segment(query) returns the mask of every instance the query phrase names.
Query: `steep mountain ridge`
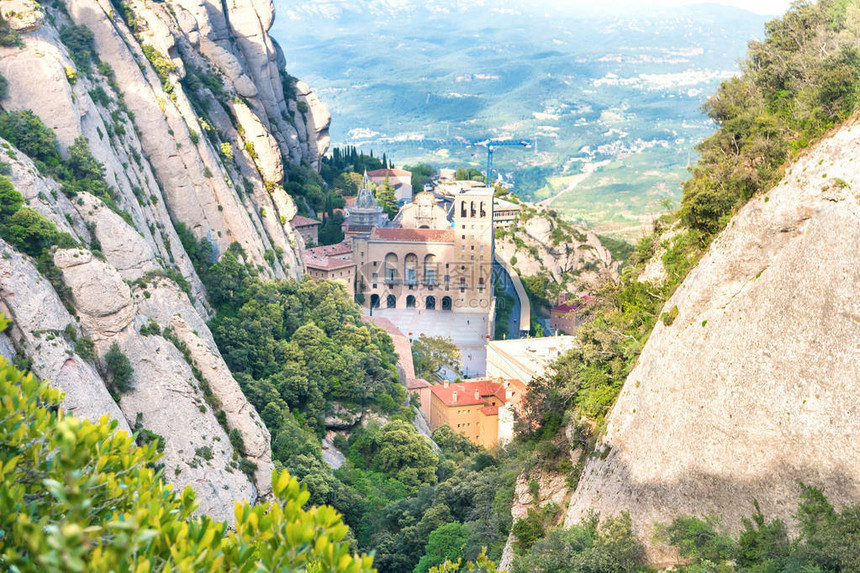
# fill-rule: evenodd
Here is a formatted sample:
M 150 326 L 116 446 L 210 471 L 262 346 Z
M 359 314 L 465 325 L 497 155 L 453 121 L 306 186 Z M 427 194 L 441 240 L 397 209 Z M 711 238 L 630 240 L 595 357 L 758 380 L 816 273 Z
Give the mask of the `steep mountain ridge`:
M 802 156 L 774 189 L 744 205 L 670 299 L 611 412 L 599 456 L 588 458 L 564 522 L 570 527 L 594 508 L 606 517 L 628 510 L 655 564 L 669 565 L 678 558 L 673 551 L 653 546 L 653 525 L 683 515 L 721 515 L 723 525 L 737 531 L 757 500 L 765 516 L 782 518 L 793 528 L 800 481 L 822 488 L 830 501 L 838 505 L 856 501 L 860 492 L 860 449 L 853 438 L 859 430 L 856 398 L 860 385 L 860 257 L 860 166 L 854 161 L 860 141 L 860 124 L 855 117 Z
M 3 171 L 26 204 L 84 248 L 55 248 L 48 257 L 30 258 L 5 241 L 0 244 L 0 308 L 14 323 L 0 338 L 0 351 L 9 359 L 27 360 L 36 375 L 57 385 L 66 393 L 66 410 L 93 420 L 104 414 L 118 420 L 121 429 L 141 431 L 143 439 L 161 440 L 165 478 L 180 487 L 191 485 L 196 491 L 200 512 L 231 521 L 233 500 L 254 500 L 271 492 L 271 455 L 268 432 L 223 361 L 205 322 L 212 316 L 206 293 L 174 224 L 213 244 L 212 261 L 236 242 L 244 259 L 265 278 L 301 277 L 303 242 L 290 223 L 298 209 L 282 187 L 289 163 L 317 167 L 328 144 L 329 113 L 307 86 L 285 74 L 281 49 L 267 36 L 274 12 L 271 1 L 247 1 L 213 4 L 182 0 L 170 3 L 76 0 L 49 2 L 43 7 L 29 0 L 3 1 L 0 14 L 19 36 L 18 45 L 0 47 L 0 73 L 7 83 L 0 105 L 7 113 L 31 110 L 54 134 L 64 162 L 87 147 L 108 191 L 69 189 L 62 172 L 1 139 Z M 114 344 L 126 356 L 133 371 L 128 392 L 115 389 L 104 359 Z M 92 341 L 95 352 L 87 351 L 81 340 Z

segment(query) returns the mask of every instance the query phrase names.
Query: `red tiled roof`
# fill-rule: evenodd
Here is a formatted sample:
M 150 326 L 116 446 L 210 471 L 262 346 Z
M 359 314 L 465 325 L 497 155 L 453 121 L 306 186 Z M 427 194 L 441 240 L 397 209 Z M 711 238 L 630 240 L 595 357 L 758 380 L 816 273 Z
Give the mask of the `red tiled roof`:
M 592 298 L 588 296 L 584 296 L 578 300 L 558 305 L 552 309 L 552 313 L 557 314 L 565 314 L 574 311 L 582 310 L 584 307 L 593 302 Z
M 412 173 L 408 171 L 400 169 L 379 169 L 367 173 L 368 177 L 373 178 L 384 178 L 386 174 L 390 177 L 411 177 Z
M 327 270 L 327 271 L 353 267 L 355 265 L 351 259 L 332 257 L 316 257 L 306 254 L 304 258 L 305 264 L 307 267 L 319 270 Z
M 480 408 L 480 411 L 485 415 L 489 416 L 498 415 L 499 408 L 496 406 L 488 406 Z
M 355 204 L 357 200 L 357 196 L 347 196 L 349 197 L 344 197 L 345 203 L 345 207 L 348 208 L 355 205 Z
M 393 241 L 423 243 L 426 242 L 454 242 L 455 237 L 453 231 L 449 229 L 416 229 L 394 228 L 382 228 L 376 227 L 371 233 L 370 239 L 381 241 Z
M 415 378 L 407 380 L 407 389 L 412 390 L 425 388 L 431 386 L 429 382 L 422 378 Z
M 305 253 L 318 257 L 325 256 L 335 256 L 351 254 L 352 250 L 351 242 L 348 239 L 339 243 L 306 249 Z
M 504 385 L 500 382 L 495 382 L 491 380 L 479 380 L 475 381 L 468 381 L 460 383 L 450 383 L 447 388 L 443 385 L 435 385 L 431 387 L 431 391 L 444 403 L 448 406 L 463 405 L 472 405 L 484 403 L 488 397 L 494 396 L 499 399 L 502 403 L 505 403 L 505 390 Z M 475 393 L 477 389 L 480 398 L 475 399 Z M 454 392 L 458 393 L 456 401 L 454 399 Z
M 293 226 L 297 228 L 302 227 L 321 225 L 321 222 L 317 220 L 304 217 L 299 215 L 295 215 L 292 220 Z

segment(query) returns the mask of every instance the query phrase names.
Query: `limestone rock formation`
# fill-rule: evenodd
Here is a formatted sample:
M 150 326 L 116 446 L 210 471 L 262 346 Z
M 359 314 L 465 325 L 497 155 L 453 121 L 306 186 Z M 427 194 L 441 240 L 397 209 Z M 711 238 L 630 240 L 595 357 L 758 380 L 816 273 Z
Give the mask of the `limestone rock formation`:
M 30 32 L 34 31 L 40 27 L 44 19 L 44 13 L 40 6 L 33 0 L 5 0 L 0 7 L 0 15 L 9 24 L 11 28 L 21 32 Z
M 604 445 L 609 455 L 589 459 L 570 505 L 566 525 L 574 524 L 592 507 L 606 516 L 628 509 L 645 542 L 651 542 L 652 525 L 685 514 L 720 514 L 725 525 L 737 530 L 756 498 L 767 518 L 782 517 L 793 528 L 800 481 L 823 488 L 829 500 L 839 505 L 860 499 L 860 447 L 855 438 L 860 430 L 860 255 L 860 166 L 855 160 L 860 143 L 860 124 L 855 120 L 813 148 L 790 168 L 778 186 L 744 206 L 663 308 L 678 311 L 672 324 L 657 323 L 610 416 Z M 657 564 L 670 564 L 674 555 L 651 547 L 651 559 Z
M 587 294 L 591 288 L 606 280 L 618 280 L 618 263 L 613 261 L 610 253 L 601 243 L 597 235 L 590 231 L 573 227 L 568 230 L 558 228 L 558 224 L 541 206 L 529 206 L 534 212 L 525 216 L 521 213 L 515 227 L 509 232 L 496 233 L 496 253 L 504 260 L 509 261 L 521 276 L 550 275 L 557 283 L 568 282 L 568 291 L 577 294 Z
M 230 521 L 234 501 L 270 495 L 272 465 L 269 433 L 226 366 L 206 324 L 212 313 L 206 291 L 176 230 L 179 222 L 194 236 L 212 242 L 212 262 L 234 242 L 243 248 L 246 260 L 266 279 L 303 275 L 303 243 L 290 224 L 297 208 L 283 187 L 287 162 L 317 165 L 328 144 L 328 110 L 310 90 L 285 72 L 283 53 L 268 34 L 275 12 L 271 0 L 243 0 L 227 3 L 73 0 L 41 6 L 31 0 L 6 0 L 0 4 L 0 14 L 21 36 L 21 46 L 0 47 L 0 74 L 9 85 L 0 107 L 7 111 L 30 110 L 55 132 L 63 157 L 83 141 L 103 168 L 108 194 L 71 193 L 22 152 L 2 139 L 4 171 L 25 201 L 80 247 L 54 250 L 37 263 L 0 240 L 0 308 L 12 321 L 12 327 L 0 336 L 0 355 L 31 360 L 33 372 L 65 391 L 65 410 L 92 420 L 106 414 L 118 420 L 121 429 L 163 438 L 165 478 L 178 486 L 195 488 L 202 513 Z M 129 392 L 117 394 L 103 360 L 113 343 L 126 355 L 134 371 Z M 92 32 L 92 61 L 86 63 L 75 46 L 63 44 L 63 28 L 82 25 Z
M 50 282 L 40 275 L 28 258 L 17 253 L 6 243 L 0 239 L 0 310 L 13 322 L 6 341 L 18 347 L 2 353 L 8 358 L 16 350 L 32 359 L 32 372 L 40 378 L 49 381 L 65 393 L 65 410 L 74 415 L 95 420 L 105 414 L 119 422 L 119 429 L 131 432 L 120 409 L 110 395 L 94 364 L 76 353 L 74 340 L 66 333 L 70 331 L 76 337 L 82 336 L 81 330 L 60 299 Z

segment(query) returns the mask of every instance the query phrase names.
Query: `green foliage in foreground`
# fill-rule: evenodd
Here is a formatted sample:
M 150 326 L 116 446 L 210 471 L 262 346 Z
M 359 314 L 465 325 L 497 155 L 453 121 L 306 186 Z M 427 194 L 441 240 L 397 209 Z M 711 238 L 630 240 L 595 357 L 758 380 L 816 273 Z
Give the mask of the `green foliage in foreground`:
M 494 563 L 483 553 L 474 561 L 470 561 L 463 563 L 461 558 L 454 562 L 449 560 L 438 566 L 430 569 L 430 573 L 496 573 L 499 571 Z
M 97 424 L 65 415 L 59 407 L 62 397 L 58 391 L 15 369 L 0 358 L 0 545 L 0 569 L 25 573 L 62 571 L 123 572 L 177 571 L 184 572 L 266 571 L 371 572 L 371 557 L 351 556 L 344 540 L 348 530 L 335 510 L 329 507 L 302 509 L 309 496 L 286 471 L 273 475 L 274 502 L 253 507 L 236 503 L 234 528 L 206 517 L 194 517 L 195 501 L 190 487 L 175 494 L 151 467 L 157 461 L 156 444 L 136 448 L 132 436 L 116 431 L 117 423 L 104 416 Z
M 785 523 L 777 518 L 768 522 L 755 501 L 753 515 L 743 521 L 743 529 L 735 539 L 720 527 L 718 518 L 683 517 L 676 519 L 669 525 L 658 528 L 658 540 L 678 546 L 682 556 L 691 561 L 679 571 L 690 573 L 704 573 L 709 571 L 755 573 L 812 573 L 860 571 L 860 505 L 849 505 L 838 511 L 829 503 L 820 489 L 801 484 L 801 498 L 796 516 L 800 526 L 800 536 L 790 539 Z

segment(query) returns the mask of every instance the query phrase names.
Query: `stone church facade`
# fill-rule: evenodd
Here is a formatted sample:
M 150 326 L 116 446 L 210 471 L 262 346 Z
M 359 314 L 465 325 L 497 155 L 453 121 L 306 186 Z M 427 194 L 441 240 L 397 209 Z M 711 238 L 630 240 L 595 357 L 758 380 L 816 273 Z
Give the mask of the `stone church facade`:
M 417 309 L 442 312 L 489 313 L 492 307 L 493 294 L 491 277 L 493 256 L 493 189 L 477 188 L 456 195 L 449 211 L 437 204 L 432 193 L 421 193 L 415 196 L 413 203 L 404 207 L 394 222 L 396 226 L 374 227 L 367 233 L 352 236 L 353 260 L 357 266 L 358 291 L 364 293 L 364 305 L 373 308 Z

